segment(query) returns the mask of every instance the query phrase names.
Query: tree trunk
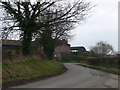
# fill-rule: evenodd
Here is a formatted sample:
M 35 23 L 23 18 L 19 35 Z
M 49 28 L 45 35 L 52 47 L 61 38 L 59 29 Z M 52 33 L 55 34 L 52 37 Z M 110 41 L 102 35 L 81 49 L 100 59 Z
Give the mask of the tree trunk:
M 23 56 L 29 56 L 30 54 L 30 50 L 32 37 L 32 33 L 31 32 L 26 30 L 25 32 L 24 30 L 24 33 L 22 43 L 22 52 Z M 27 32 L 26 33 L 26 31 L 27 31 Z
M 53 54 L 55 49 L 54 40 L 49 38 L 42 38 L 41 43 L 43 47 L 44 53 L 46 54 L 47 58 L 47 59 L 52 60 L 53 58 Z

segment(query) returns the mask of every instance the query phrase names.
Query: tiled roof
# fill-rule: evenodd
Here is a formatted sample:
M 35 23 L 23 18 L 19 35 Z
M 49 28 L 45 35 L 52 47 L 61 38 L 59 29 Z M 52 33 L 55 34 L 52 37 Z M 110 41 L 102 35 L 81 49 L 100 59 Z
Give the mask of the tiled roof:
M 17 40 L 2 40 L 2 45 L 13 46 L 21 46 L 21 44 L 22 46 L 21 41 Z M 31 45 L 38 45 L 34 40 L 33 42 L 32 40 Z M 40 43 L 39 45 L 40 46 Z
M 86 51 L 85 47 L 81 46 L 82 47 L 70 47 L 70 50 L 78 50 L 78 52 L 85 52 Z
M 22 46 L 21 41 L 17 40 L 2 40 L 2 45 L 6 45 L 9 46 L 7 45 L 14 46 L 21 46 L 21 44 Z M 70 46 L 70 44 L 67 44 L 69 43 L 65 40 L 58 40 L 57 42 L 57 46 L 62 45 L 66 45 Z M 32 40 L 31 45 L 37 45 L 42 46 L 40 44 L 35 41 L 33 41 Z
M 2 45 L 21 45 L 21 42 L 18 40 L 2 40 Z

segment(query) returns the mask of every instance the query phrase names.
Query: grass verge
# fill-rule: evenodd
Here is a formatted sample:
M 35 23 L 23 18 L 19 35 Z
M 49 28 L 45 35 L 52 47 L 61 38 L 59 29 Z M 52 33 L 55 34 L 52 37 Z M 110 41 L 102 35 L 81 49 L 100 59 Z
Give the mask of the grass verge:
M 115 74 L 120 74 L 120 69 L 112 67 L 105 67 L 101 66 L 93 65 L 82 63 L 80 63 L 80 65 L 86 67 L 95 69 L 104 71 Z
M 44 60 L 46 61 L 41 61 L 37 59 L 30 59 L 20 62 L 15 62 L 7 64 L 3 64 L 2 67 L 2 75 L 3 73 L 2 80 L 3 84 L 5 83 L 12 82 L 16 81 L 25 80 L 33 79 L 39 77 L 39 78 L 41 77 L 53 75 L 57 74 L 63 71 L 64 69 L 63 67 L 59 62 L 55 61 L 50 61 Z

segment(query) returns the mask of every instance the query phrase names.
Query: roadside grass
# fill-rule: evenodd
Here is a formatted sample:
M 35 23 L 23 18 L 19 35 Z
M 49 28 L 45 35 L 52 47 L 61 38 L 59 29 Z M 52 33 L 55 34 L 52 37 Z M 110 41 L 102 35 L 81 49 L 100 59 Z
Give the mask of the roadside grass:
M 10 81 L 23 80 L 27 80 L 32 79 L 37 77 L 41 77 L 51 75 L 57 74 L 63 71 L 63 67 L 60 63 L 56 61 L 52 61 L 44 60 L 45 61 L 36 59 L 32 58 L 34 59 L 28 59 L 24 61 L 19 62 L 15 62 L 7 64 L 2 64 L 2 74 L 3 74 L 2 78 L 2 82 L 5 83 Z
M 115 74 L 120 74 L 120 69 L 118 68 L 113 67 L 109 67 L 103 66 L 93 65 L 82 63 L 80 63 L 80 65 L 86 67 L 95 69 L 104 71 Z

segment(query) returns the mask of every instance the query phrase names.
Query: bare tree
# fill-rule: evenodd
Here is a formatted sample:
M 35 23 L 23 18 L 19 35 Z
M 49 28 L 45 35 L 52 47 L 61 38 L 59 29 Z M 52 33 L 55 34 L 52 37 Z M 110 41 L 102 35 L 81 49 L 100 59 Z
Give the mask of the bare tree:
M 54 0 L 56 1 L 50 0 L 42 0 L 39 2 L 33 2 L 35 3 L 27 2 L 1 2 L 2 4 L 2 6 L 11 19 L 12 17 L 13 23 L 11 26 L 12 27 L 6 28 L 5 27 L 4 32 L 13 32 L 13 30 L 18 31 L 20 31 L 20 37 L 22 41 L 23 51 L 23 55 L 29 55 L 30 51 L 29 50 L 31 42 L 31 40 L 36 38 L 39 36 L 41 40 L 41 43 L 45 49 L 46 46 L 48 50 L 48 48 L 46 45 L 53 45 L 48 42 L 55 40 L 53 39 L 58 39 L 69 36 L 68 32 L 73 28 L 76 23 L 80 23 L 79 22 L 84 20 L 89 11 L 92 7 L 91 5 L 90 7 L 90 2 L 86 2 L 82 0 L 80 0 L 70 3 L 72 2 L 66 2 L 63 0 Z M 50 53 L 51 52 L 47 53 L 50 54 Z M 45 44 L 45 48 L 44 46 Z M 52 51 L 53 53 L 53 50 Z
M 37 32 L 38 28 L 43 27 L 43 23 L 40 22 L 40 20 L 38 24 L 38 18 L 41 12 L 42 12 L 48 8 L 48 7 L 52 6 L 55 2 L 50 0 L 52 2 L 49 2 L 49 0 L 48 1 L 44 1 L 43 3 L 43 1 L 34 3 L 33 4 L 30 2 L 1 2 L 2 4 L 2 6 L 8 15 L 7 16 L 9 15 L 11 19 L 9 19 L 14 21 L 10 23 L 15 23 L 13 24 L 9 27 L 7 28 L 6 26 L 4 29 L 4 33 L 3 31 L 4 35 L 3 33 L 4 36 L 10 34 L 8 33 L 15 31 L 13 30 L 17 31 L 21 31 L 20 35 L 20 39 L 22 40 L 23 51 L 23 55 L 27 56 L 28 55 L 30 54 L 30 48 L 32 37 L 35 32 Z
M 46 27 L 44 27 L 38 31 L 39 33 L 38 37 L 39 35 L 40 41 L 41 43 L 44 48 L 45 53 L 50 57 L 50 59 L 52 58 L 53 54 L 55 48 L 56 40 L 65 38 L 69 38 L 71 37 L 70 32 L 72 29 L 73 31 L 74 26 L 81 21 L 84 21 L 85 18 L 88 13 L 88 12 L 92 7 L 89 2 L 87 3 L 86 3 L 83 1 L 76 1 L 73 3 L 69 3 L 69 2 L 60 4 L 61 3 L 60 1 L 59 6 L 55 7 L 57 6 L 50 7 L 43 12 L 44 14 L 44 15 L 40 17 L 40 21 L 42 18 L 42 22 L 44 22 L 45 26 Z M 65 3 L 65 5 L 63 4 Z
M 100 41 L 101 42 L 97 42 L 97 44 L 90 49 L 90 51 L 96 54 L 98 54 L 103 55 L 103 56 L 113 52 L 114 50 L 112 46 L 113 45 L 111 45 L 106 42 Z

